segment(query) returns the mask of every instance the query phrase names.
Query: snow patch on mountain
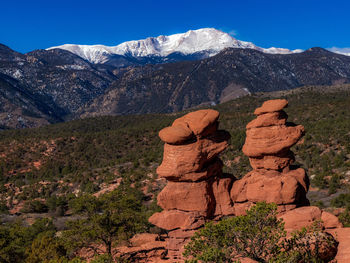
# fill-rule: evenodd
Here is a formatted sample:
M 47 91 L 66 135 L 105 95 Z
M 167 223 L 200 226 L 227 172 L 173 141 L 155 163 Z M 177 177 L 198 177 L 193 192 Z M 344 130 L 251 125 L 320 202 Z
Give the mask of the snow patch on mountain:
M 249 48 L 272 54 L 288 54 L 302 52 L 302 50 L 293 50 L 272 47 L 267 49 L 259 47 L 250 42 L 241 41 L 222 31 L 212 28 L 202 28 L 204 29 L 193 30 L 183 33 L 166 36 L 162 35 L 157 37 L 150 37 L 146 39 L 125 42 L 115 46 L 93 45 L 83 45 L 67 44 L 49 48 L 47 50 L 57 48 L 67 50 L 93 63 L 105 63 L 112 55 L 118 55 L 136 57 L 145 57 L 154 56 L 165 57 L 175 52 L 178 52 L 187 55 L 193 54 L 199 52 L 206 52 L 207 56 L 212 56 L 217 54 L 225 48 Z
M 350 56 L 350 48 L 343 48 L 334 47 L 326 49 L 328 50 L 335 53 L 343 55 Z

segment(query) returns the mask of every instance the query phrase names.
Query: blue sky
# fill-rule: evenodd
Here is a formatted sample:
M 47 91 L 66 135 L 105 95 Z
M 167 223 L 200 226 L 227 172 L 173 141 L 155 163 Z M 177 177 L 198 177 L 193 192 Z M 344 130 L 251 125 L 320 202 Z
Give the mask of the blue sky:
M 93 44 L 116 45 L 124 41 L 141 39 L 150 36 L 166 35 L 206 27 L 213 27 L 228 32 L 234 33 L 236 38 L 241 40 L 250 41 L 259 46 L 264 47 L 276 46 L 292 49 L 300 48 L 305 49 L 316 46 L 327 48 L 336 46 L 341 48 L 350 47 L 350 1 L 299 0 L 293 1 L 289 0 L 271 1 L 257 0 L 205 1 L 179 0 L 175 1 L 129 0 L 120 1 L 94 0 L 77 1 L 33 0 L 20 1 L 12 0 L 0 0 L 0 42 L 20 52 L 26 52 L 67 43 L 76 44 Z

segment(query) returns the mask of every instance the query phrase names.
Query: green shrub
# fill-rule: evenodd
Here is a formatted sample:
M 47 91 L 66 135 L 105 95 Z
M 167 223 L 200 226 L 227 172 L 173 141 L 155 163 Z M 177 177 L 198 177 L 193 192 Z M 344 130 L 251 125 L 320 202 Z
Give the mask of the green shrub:
M 48 207 L 42 202 L 38 200 L 31 200 L 33 201 L 28 201 L 26 202 L 21 210 L 21 212 L 26 213 L 44 213 L 48 211 Z
M 350 208 L 350 193 L 345 193 L 347 194 L 341 194 L 337 197 L 331 200 L 331 206 L 341 208 L 339 207 L 347 208 L 345 207 Z
M 132 237 L 136 233 L 146 231 L 148 226 L 147 219 L 145 212 L 145 208 L 142 203 L 143 194 L 137 190 L 120 185 L 119 188 L 109 193 L 107 193 L 97 198 L 91 195 L 84 195 L 73 200 L 70 204 L 73 212 L 81 215 L 80 219 L 67 222 L 67 230 L 63 232 L 63 237 L 68 248 L 73 252 L 79 248 L 90 246 L 92 244 L 103 245 L 106 250 L 96 249 L 101 253 L 107 254 L 112 257 L 112 248 L 122 241 Z
M 344 227 L 350 227 L 350 212 L 348 207 L 345 211 L 340 214 L 338 218 L 339 218 L 340 222 L 342 223 Z
M 292 237 L 287 239 L 282 220 L 276 218 L 277 209 L 277 205 L 262 202 L 257 204 L 248 211 L 247 215 L 234 217 L 225 219 L 216 224 L 211 222 L 207 224 L 194 235 L 189 244 L 186 245 L 184 255 L 188 260 L 185 262 L 200 262 L 209 263 L 237 262 L 238 257 L 245 257 L 250 258 L 259 262 L 290 263 L 299 262 L 323 262 L 324 256 L 322 253 L 321 245 L 326 244 L 330 246 L 335 246 L 336 240 L 328 234 L 321 231 L 319 222 L 317 222 L 309 228 L 305 228 L 300 231 L 296 231 L 292 233 Z
M 239 216 L 225 219 L 216 224 L 210 222 L 202 229 L 197 232 L 193 237 L 191 241 L 185 248 L 184 256 L 188 257 L 192 256 L 194 261 L 211 262 L 233 262 L 232 254 L 253 259 L 261 262 L 265 262 L 270 258 L 278 254 L 280 249 L 278 243 L 281 238 L 285 237 L 284 224 L 281 219 L 276 218 L 277 205 L 273 204 L 269 204 L 262 202 L 251 208 L 245 216 Z

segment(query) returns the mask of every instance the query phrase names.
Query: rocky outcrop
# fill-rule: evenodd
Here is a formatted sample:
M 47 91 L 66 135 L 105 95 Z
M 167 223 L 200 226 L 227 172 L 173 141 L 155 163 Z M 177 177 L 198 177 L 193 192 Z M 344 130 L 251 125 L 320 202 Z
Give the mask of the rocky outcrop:
M 122 256 L 126 260 L 129 262 L 150 263 L 150 262 L 154 263 L 169 262 L 165 258 L 166 253 L 165 246 L 165 242 L 160 236 L 156 234 L 142 233 L 143 234 L 138 234 L 129 240 L 131 246 L 124 246 L 116 248 L 116 257 Z
M 160 131 L 159 136 L 165 143 L 163 160 L 157 171 L 159 176 L 167 179 L 168 183 L 158 196 L 158 205 L 165 210 L 150 216 L 149 221 L 153 224 L 168 231 L 167 245 L 168 257 L 171 261 L 182 261 L 183 247 L 198 228 L 202 227 L 207 220 L 224 215 L 234 215 L 233 204 L 228 193 L 233 183 L 233 177 L 222 175 L 222 163 L 218 156 L 228 145 L 229 133 L 218 130 L 218 123 L 219 113 L 214 110 L 200 110 L 188 114 L 174 121 L 172 125 Z
M 339 243 L 337 250 L 338 249 L 334 262 L 341 263 L 346 263 L 350 262 L 350 228 L 348 227 L 346 228 L 339 228 L 327 230 L 327 232 L 331 234 L 336 237 L 336 238 Z
M 287 212 L 280 215 L 279 217 L 282 218 L 285 223 L 285 228 L 288 232 L 292 232 L 293 230 L 300 229 L 304 227 L 308 227 L 312 225 L 316 221 L 322 221 L 322 224 L 325 229 L 332 229 L 342 227 L 342 225 L 339 221 L 337 217 L 329 212 L 323 211 L 319 208 L 314 206 L 307 206 L 303 207 L 300 207 Z
M 289 103 L 285 100 L 271 100 L 266 102 L 254 112 L 258 117 L 248 123 L 246 140 L 243 149 L 244 154 L 248 156 L 253 170 L 245 175 L 242 179 L 236 180 L 230 175 L 222 173 L 222 163 L 218 156 L 228 145 L 229 136 L 227 132 L 218 130 L 218 124 L 219 112 L 212 110 L 201 110 L 190 113 L 174 121 L 172 125 L 160 131 L 159 136 L 165 142 L 163 160 L 157 171 L 159 176 L 167 179 L 168 183 L 158 196 L 158 205 L 165 210 L 150 216 L 149 222 L 167 231 L 164 248 L 167 252 L 166 258 L 171 262 L 183 262 L 182 254 L 184 247 L 196 230 L 202 227 L 207 220 L 219 220 L 222 216 L 236 216 L 245 214 L 246 210 L 256 203 L 263 201 L 276 203 L 278 207 L 279 217 L 283 219 L 288 232 L 309 226 L 316 221 L 323 220 L 323 227 L 327 230 L 342 227 L 335 216 L 316 207 L 310 206 L 306 196 L 309 186 L 308 177 L 304 169 L 293 167 L 294 155 L 290 148 L 299 141 L 304 134 L 304 127 L 287 122 L 287 115 L 283 110 Z M 335 253 L 337 248 L 325 246 L 325 250 Z
M 246 140 L 243 149 L 244 154 L 248 156 L 253 170 L 247 174 L 241 179 L 235 182 L 231 190 L 231 198 L 235 205 L 235 215 L 245 214 L 245 210 L 255 203 L 261 201 L 273 202 L 277 204 L 280 212 L 286 211 L 308 204 L 306 197 L 309 185 L 309 181 L 304 169 L 300 168 L 296 169 L 291 169 L 291 165 L 294 160 L 294 155 L 290 148 L 299 141 L 304 134 L 304 127 L 300 125 L 295 125 L 287 122 L 287 115 L 283 110 L 288 104 L 287 100 L 281 99 L 265 101 L 261 107 L 256 109 L 254 113 L 258 117 L 247 124 Z

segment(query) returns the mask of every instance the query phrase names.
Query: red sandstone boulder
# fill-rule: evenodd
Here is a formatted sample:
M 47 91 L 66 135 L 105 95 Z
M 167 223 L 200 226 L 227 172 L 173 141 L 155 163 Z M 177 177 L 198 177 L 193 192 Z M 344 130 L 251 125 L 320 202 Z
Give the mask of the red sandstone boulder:
M 159 236 L 155 234 L 143 233 L 136 235 L 130 239 L 130 246 L 121 246 L 116 248 L 116 257 L 121 256 L 127 260 L 131 260 L 134 262 L 146 263 L 147 262 L 166 262 L 164 259 L 166 252 L 165 248 L 166 246 L 166 242 L 160 240 Z
M 285 152 L 287 153 L 283 153 L 275 155 L 267 155 L 254 158 L 254 157 L 249 158 L 250 163 L 252 167 L 254 170 L 261 169 L 282 170 L 287 167 L 288 167 L 294 162 L 295 158 L 293 152 L 289 151 Z
M 212 162 L 219 153 L 226 149 L 228 145 L 227 141 L 230 135 L 226 132 L 220 131 L 206 138 L 200 139 L 193 143 L 182 145 L 176 145 L 164 144 L 164 152 L 162 164 L 157 169 L 157 174 L 161 177 L 174 181 L 196 181 L 204 178 L 209 175 L 200 174 L 199 177 L 193 179 L 187 174 L 200 173 L 206 173 L 208 164 Z
M 206 181 L 202 181 L 200 182 L 168 182 L 164 189 L 159 193 L 158 198 L 158 205 L 164 209 L 168 210 L 175 209 L 186 211 L 196 211 L 203 215 L 207 216 L 212 213 L 215 205 L 215 201 L 211 189 L 211 185 Z
M 305 192 L 308 192 L 309 188 L 309 183 L 310 185 L 309 179 L 304 169 L 300 168 L 297 169 L 288 171 L 288 173 L 286 173 L 290 176 L 293 176 L 302 186 L 304 188 Z
M 149 222 L 163 229 L 168 230 L 174 230 L 179 228 L 185 230 L 197 229 L 205 224 L 204 219 L 199 213 L 195 212 L 186 212 L 178 210 L 166 210 L 154 214 L 149 218 Z
M 221 174 L 223 165 L 222 161 L 218 158 L 214 158 L 214 159 L 210 164 L 206 164 L 204 168 L 200 171 L 195 172 L 191 172 L 184 174 L 176 176 L 174 176 L 174 173 L 166 174 L 165 173 L 159 174 L 160 176 L 165 178 L 170 181 L 185 182 L 194 182 L 209 178 L 219 174 Z
M 288 101 L 284 99 L 274 99 L 276 100 L 271 100 L 265 101 L 261 107 L 257 108 L 254 112 L 255 115 L 260 115 L 266 113 L 281 111 L 283 108 L 287 107 L 288 103 Z
M 282 173 L 272 170 L 269 171 L 265 170 L 258 171 L 258 170 L 249 173 L 241 179 L 234 182 L 231 191 L 231 197 L 234 202 L 247 202 L 247 201 L 255 203 L 260 201 L 273 202 L 279 205 L 282 204 L 289 204 L 298 203 L 301 199 L 305 199 L 306 190 L 305 187 L 306 183 L 299 183 L 301 179 L 293 174 L 287 173 Z M 306 181 L 305 172 L 303 181 Z
M 246 129 L 257 128 L 261 127 L 276 126 L 285 125 L 288 115 L 283 111 L 279 111 L 277 112 L 273 112 L 267 113 L 260 115 L 255 119 L 250 122 L 246 125 Z
M 300 207 L 285 213 L 278 217 L 282 218 L 285 223 L 285 229 L 288 231 L 299 230 L 304 227 L 311 226 L 316 220 L 320 220 L 321 218 L 322 211 L 317 207 L 313 206 L 308 206 L 304 207 Z
M 159 132 L 159 136 L 161 140 L 167 143 L 172 144 L 179 144 L 183 143 L 187 141 L 193 137 L 193 133 L 190 128 L 186 125 L 176 125 L 174 126 L 166 127 Z
M 217 121 L 219 117 L 219 112 L 215 110 L 209 109 L 205 109 L 207 110 L 200 110 L 193 112 L 187 114 L 182 117 L 177 119 L 174 121 L 172 126 L 179 125 L 188 125 L 189 127 L 193 132 L 196 136 L 201 135 L 207 135 L 208 133 L 207 131 L 210 126 L 210 131 L 216 130 L 217 125 Z M 215 129 L 212 128 L 215 127 Z
M 299 140 L 304 134 L 304 127 L 300 125 L 294 127 L 282 126 L 275 126 L 256 128 L 252 128 L 246 131 L 246 135 L 247 134 L 245 143 L 243 147 L 243 153 L 249 157 L 258 157 L 266 155 L 274 155 L 287 150 L 299 141 Z
M 159 241 L 159 236 L 156 234 L 144 233 L 140 233 L 142 234 L 137 234 L 134 236 L 129 240 L 130 244 L 134 247 L 141 246 L 147 243 L 151 243 L 157 241 Z
M 346 228 L 339 228 L 327 230 L 327 232 L 328 232 L 334 236 L 339 243 L 338 246 L 338 250 L 335 259 L 337 263 L 346 263 L 350 262 L 350 228 L 348 227 Z
M 339 221 L 338 217 L 328 212 L 324 211 L 322 211 L 321 219 L 323 223 L 323 226 L 327 229 L 338 228 L 342 227 L 342 225 Z

